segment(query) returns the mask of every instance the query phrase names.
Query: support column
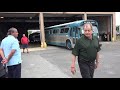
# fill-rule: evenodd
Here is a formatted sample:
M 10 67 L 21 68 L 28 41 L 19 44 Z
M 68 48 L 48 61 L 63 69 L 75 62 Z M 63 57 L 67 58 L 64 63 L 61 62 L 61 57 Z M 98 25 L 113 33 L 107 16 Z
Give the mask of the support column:
M 44 20 L 43 13 L 41 11 L 39 14 L 39 19 L 40 29 L 41 35 L 40 33 L 41 39 L 41 48 L 46 48 L 47 46 L 46 41 L 45 43 L 45 38 L 44 25 Z
M 111 38 L 110 36 L 112 42 L 113 40 L 113 15 L 111 15 L 111 36 L 110 34 Z
M 84 16 L 84 20 L 87 20 L 87 15 L 85 11 Z
M 116 41 L 116 22 L 115 11 L 113 14 L 113 34 L 112 41 Z
M 110 34 L 111 30 L 109 29 L 111 29 L 110 24 L 111 26 L 111 20 L 110 22 L 111 17 L 109 15 L 107 18 L 107 41 L 110 41 L 110 37 L 111 39 Z

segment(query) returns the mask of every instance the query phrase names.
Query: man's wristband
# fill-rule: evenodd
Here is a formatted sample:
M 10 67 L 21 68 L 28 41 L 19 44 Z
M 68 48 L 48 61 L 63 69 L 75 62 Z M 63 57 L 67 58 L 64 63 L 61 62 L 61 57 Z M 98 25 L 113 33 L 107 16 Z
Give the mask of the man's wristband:
M 4 56 L 3 60 L 7 59 L 5 58 Z

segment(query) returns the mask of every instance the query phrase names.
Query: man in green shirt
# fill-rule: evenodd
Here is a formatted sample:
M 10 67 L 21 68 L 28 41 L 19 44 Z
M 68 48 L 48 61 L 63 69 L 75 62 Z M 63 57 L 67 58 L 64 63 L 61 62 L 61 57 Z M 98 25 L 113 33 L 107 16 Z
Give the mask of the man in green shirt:
M 83 25 L 85 26 L 83 27 L 84 31 L 84 35 L 82 36 L 81 37 L 76 43 L 75 46 L 72 51 L 72 61 L 71 68 L 71 72 L 74 74 L 76 70 L 75 67 L 76 56 L 78 56 L 78 62 L 80 70 L 82 77 L 83 78 L 93 78 L 94 74 L 94 68 L 95 70 L 98 66 L 99 62 L 98 60 L 99 56 L 98 51 L 99 53 L 100 49 L 98 38 L 92 35 L 93 31 L 92 33 L 92 24 L 88 23 Z

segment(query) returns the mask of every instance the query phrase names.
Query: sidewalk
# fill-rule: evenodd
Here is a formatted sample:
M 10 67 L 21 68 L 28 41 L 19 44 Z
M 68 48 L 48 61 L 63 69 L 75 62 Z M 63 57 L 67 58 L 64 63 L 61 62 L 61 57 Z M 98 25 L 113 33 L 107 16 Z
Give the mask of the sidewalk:
M 23 59 L 22 66 L 22 76 L 20 77 L 25 78 L 72 78 L 70 77 L 65 74 L 56 66 L 52 64 L 43 58 L 39 55 L 33 55 L 34 52 L 30 52 L 29 54 L 25 53 L 23 54 L 22 52 L 22 61 Z M 37 48 L 33 49 L 30 49 L 30 51 L 38 50 L 37 49 Z
M 53 48 L 53 46 L 50 46 L 46 48 L 42 48 L 37 46 L 37 47 L 29 47 L 29 50 L 31 52 L 31 51 L 42 51 L 42 50 L 49 50 L 49 49 L 52 49 L 52 50 L 55 49 L 55 47 Z M 23 50 L 21 46 L 21 53 Z M 57 48 L 57 47 L 56 48 Z

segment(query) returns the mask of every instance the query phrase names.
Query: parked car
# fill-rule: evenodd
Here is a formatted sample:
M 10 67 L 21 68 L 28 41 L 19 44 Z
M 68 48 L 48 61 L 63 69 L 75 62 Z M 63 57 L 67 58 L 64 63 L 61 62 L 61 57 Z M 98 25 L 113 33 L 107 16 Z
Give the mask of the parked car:
M 32 43 L 36 42 L 40 42 L 41 41 L 40 37 L 40 33 L 36 32 L 31 34 L 30 33 L 29 38 L 30 42 L 34 42 Z

